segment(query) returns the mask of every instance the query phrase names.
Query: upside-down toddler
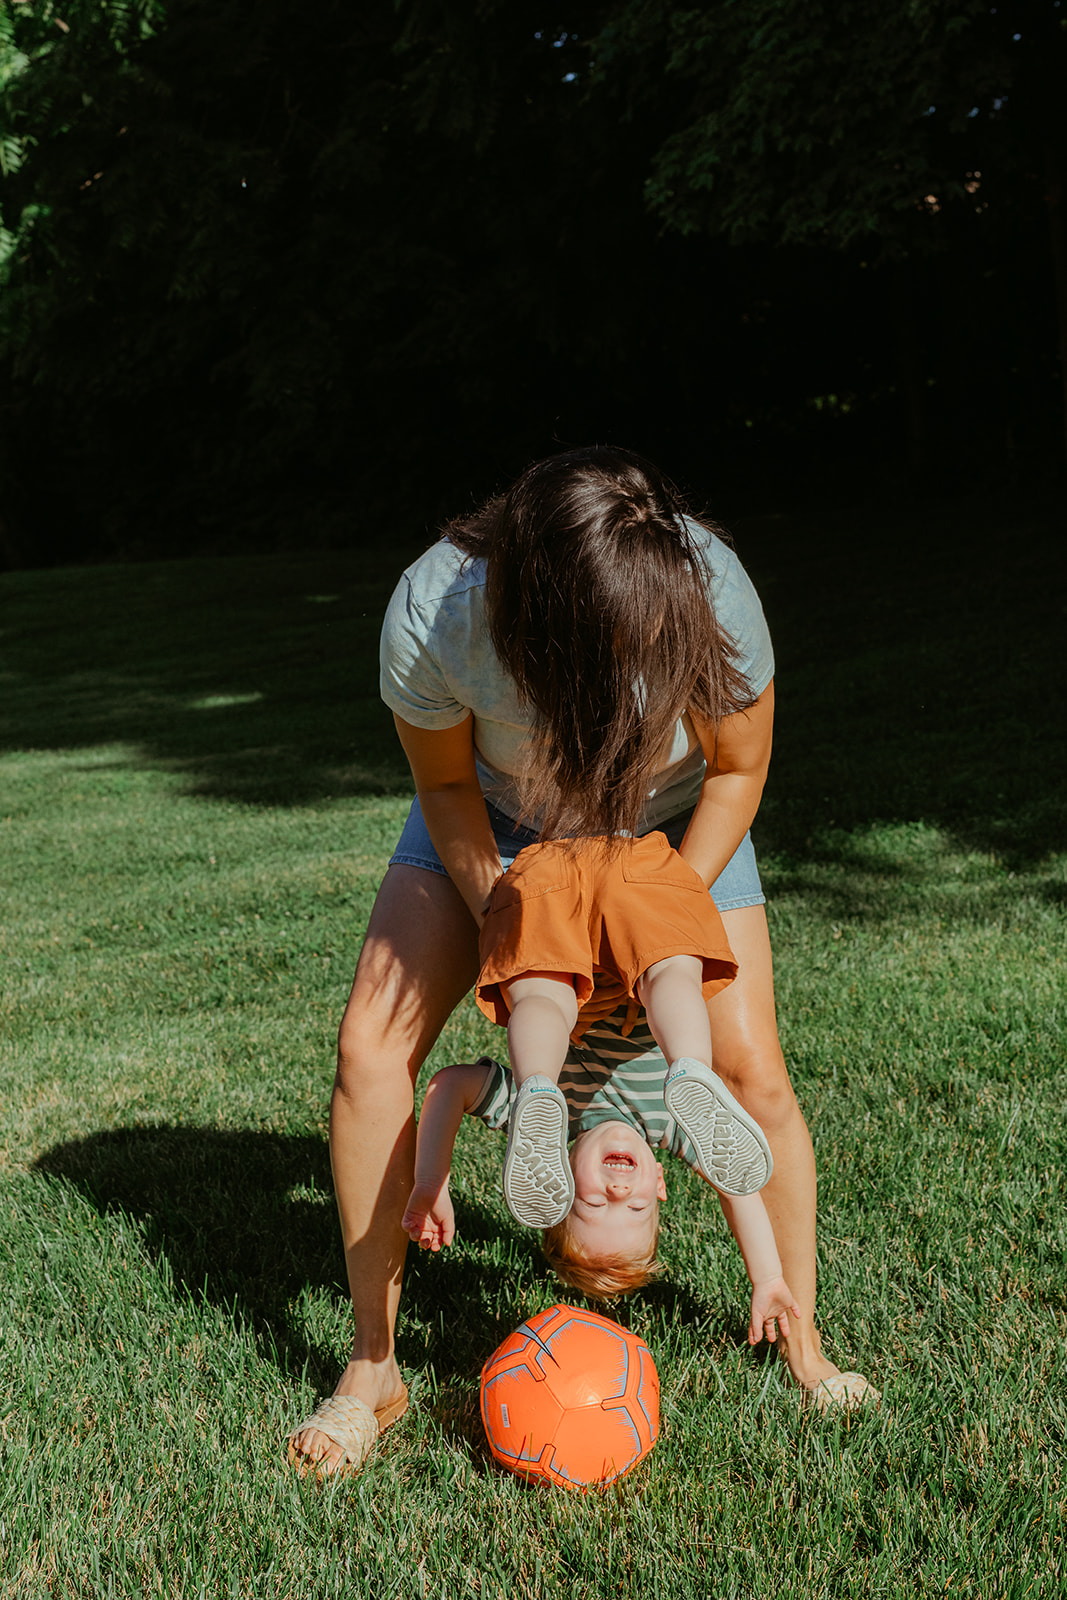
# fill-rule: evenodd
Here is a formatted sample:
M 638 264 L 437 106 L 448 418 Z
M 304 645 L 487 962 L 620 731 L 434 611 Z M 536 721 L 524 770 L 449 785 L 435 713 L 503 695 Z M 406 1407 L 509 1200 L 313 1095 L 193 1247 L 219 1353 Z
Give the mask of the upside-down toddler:
M 762 1132 L 711 1070 L 711 1041 L 705 1000 L 734 979 L 737 969 L 717 910 L 701 878 L 658 833 L 638 839 L 561 841 L 529 845 L 495 884 L 481 936 L 477 1004 L 492 1019 L 507 1026 L 511 1072 L 487 1059 L 438 1071 L 428 1087 L 418 1128 L 415 1180 L 402 1225 L 416 1243 L 436 1251 L 455 1236 L 448 1178 L 456 1132 L 464 1112 L 508 1131 L 503 1194 L 518 1222 L 543 1229 L 545 1252 L 560 1278 L 589 1294 L 607 1296 L 638 1287 L 655 1271 L 659 1200 L 667 1198 L 654 1146 L 677 1153 L 716 1187 L 753 1286 L 749 1339 L 788 1333 L 787 1314 L 800 1315 L 785 1280 L 760 1190 L 771 1174 L 771 1153 Z M 605 1035 L 628 1061 L 604 1061 L 596 1024 L 622 1004 L 627 1006 L 628 1047 L 615 1029 Z M 651 1036 L 637 1024 L 638 1007 L 644 1007 Z

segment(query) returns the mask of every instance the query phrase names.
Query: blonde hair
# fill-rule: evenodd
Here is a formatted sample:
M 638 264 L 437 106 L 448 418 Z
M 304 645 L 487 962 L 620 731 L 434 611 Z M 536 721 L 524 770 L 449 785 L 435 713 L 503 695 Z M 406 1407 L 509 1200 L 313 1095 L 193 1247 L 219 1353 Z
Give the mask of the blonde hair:
M 629 1294 L 646 1284 L 663 1269 L 656 1257 L 660 1223 L 656 1215 L 648 1248 L 631 1256 L 616 1254 L 594 1257 L 585 1254 L 573 1236 L 569 1217 L 542 1233 L 542 1252 L 557 1278 L 564 1284 L 593 1299 L 606 1300 Z

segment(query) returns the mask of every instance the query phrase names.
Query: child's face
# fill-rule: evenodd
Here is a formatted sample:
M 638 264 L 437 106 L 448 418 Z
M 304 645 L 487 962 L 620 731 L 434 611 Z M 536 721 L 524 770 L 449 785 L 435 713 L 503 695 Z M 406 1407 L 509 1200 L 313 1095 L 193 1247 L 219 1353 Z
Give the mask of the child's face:
M 649 1249 L 660 1200 L 666 1200 L 663 1172 L 648 1144 L 636 1129 L 622 1121 L 601 1124 L 577 1137 L 569 1154 L 575 1181 L 575 1198 L 570 1215 L 570 1233 L 583 1252 L 593 1258 L 616 1255 L 631 1258 Z

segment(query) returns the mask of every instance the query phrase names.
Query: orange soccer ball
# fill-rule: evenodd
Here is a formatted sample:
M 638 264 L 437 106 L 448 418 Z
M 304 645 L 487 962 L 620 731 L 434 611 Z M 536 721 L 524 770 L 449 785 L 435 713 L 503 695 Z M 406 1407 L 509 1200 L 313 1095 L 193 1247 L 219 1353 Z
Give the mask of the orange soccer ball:
M 630 1470 L 653 1448 L 659 1429 L 659 1378 L 648 1346 L 637 1336 L 601 1315 L 557 1304 L 522 1323 L 487 1360 L 481 1373 L 481 1414 L 492 1454 L 499 1463 L 525 1479 L 546 1481 L 571 1488 L 608 1483 Z

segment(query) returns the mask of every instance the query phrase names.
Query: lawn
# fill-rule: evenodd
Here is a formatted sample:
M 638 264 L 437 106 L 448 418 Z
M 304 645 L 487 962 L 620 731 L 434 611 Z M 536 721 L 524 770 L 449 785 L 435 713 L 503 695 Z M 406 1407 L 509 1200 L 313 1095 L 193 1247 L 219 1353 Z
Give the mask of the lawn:
M 377 628 L 395 576 L 414 549 L 8 574 L 1 579 L 0 925 L 4 1308 L 0 1331 L 0 1594 L 23 1597 L 503 1597 L 661 1595 L 717 1600 L 836 1596 L 1060 1596 L 1066 1587 L 1065 998 L 1067 819 L 1063 785 L 1062 530 L 1051 513 L 954 504 L 911 514 L 755 519 L 734 530 L 763 596 L 778 651 L 779 743 L 756 833 L 769 901 L 783 1043 L 815 1142 L 821 1182 L 821 1318 L 828 1350 L 884 1389 L 883 1407 L 843 1419 L 804 1412 L 769 1358 L 745 1345 L 745 1278 L 712 1195 L 688 1172 L 671 1170 L 662 1249 L 670 1272 L 619 1313 L 652 1347 L 663 1382 L 663 1434 L 648 1462 L 609 1491 L 582 1496 L 526 1489 L 491 1465 L 477 1418 L 477 1368 L 511 1326 L 562 1296 L 499 1198 L 500 1141 L 479 1126 L 462 1130 L 457 1166 L 458 1242 L 442 1257 L 410 1260 L 398 1352 L 417 1402 L 362 1475 L 325 1485 L 297 1480 L 283 1465 L 284 1430 L 333 1384 L 349 1335 L 325 1134 L 334 1035 L 371 901 L 410 797 L 408 778 L 376 690 Z M 456 1013 L 429 1067 L 501 1045 L 469 1001 Z

